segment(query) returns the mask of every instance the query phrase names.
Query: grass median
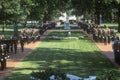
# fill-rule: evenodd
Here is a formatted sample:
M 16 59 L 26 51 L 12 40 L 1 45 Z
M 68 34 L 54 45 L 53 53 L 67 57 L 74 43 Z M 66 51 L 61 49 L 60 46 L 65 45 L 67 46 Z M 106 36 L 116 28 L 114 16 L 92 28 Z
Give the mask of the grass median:
M 87 77 L 91 75 L 99 76 L 105 74 L 105 71 L 113 70 L 114 71 L 118 74 L 115 76 L 119 76 L 120 74 L 118 69 L 103 55 L 102 55 L 100 51 L 92 41 L 83 33 L 79 31 L 72 31 L 72 35 L 69 37 L 80 37 L 77 39 L 53 39 L 52 36 L 65 37 L 67 36 L 67 32 L 65 31 L 57 31 L 53 32 L 49 35 L 43 40 L 41 42 L 37 48 L 21 62 L 21 64 L 15 68 L 12 72 L 6 79 L 7 80 L 30 80 L 30 73 L 33 71 L 46 70 L 44 69 L 50 68 L 57 69 L 63 71 L 63 72 L 76 75 L 80 77 Z

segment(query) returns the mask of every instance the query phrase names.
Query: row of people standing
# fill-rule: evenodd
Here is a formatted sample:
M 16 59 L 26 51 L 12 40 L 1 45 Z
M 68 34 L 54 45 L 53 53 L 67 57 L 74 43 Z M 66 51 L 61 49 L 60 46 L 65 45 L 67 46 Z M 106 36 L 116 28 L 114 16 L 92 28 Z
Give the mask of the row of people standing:
M 115 62 L 119 64 L 120 66 L 120 38 L 118 37 L 116 37 L 116 39 L 112 41 L 112 47 L 114 55 L 114 58 Z
M 90 24 L 82 22 L 79 22 L 78 24 L 79 28 L 83 29 L 87 34 L 92 35 L 94 41 L 96 42 L 100 42 L 106 44 L 108 44 L 117 37 L 118 37 L 116 34 L 115 29 L 111 27 L 111 28 L 106 27 L 105 25 L 102 27 L 99 26 L 95 24 Z
M 38 40 L 40 40 L 40 36 L 44 34 L 45 31 L 49 29 L 54 28 L 56 24 L 54 23 L 56 22 L 51 22 L 53 23 L 48 23 L 44 24 L 41 26 L 42 25 L 37 25 L 37 27 L 33 26 L 35 27 L 29 28 L 23 28 L 20 33 L 20 38 L 25 40 L 23 41 L 27 43 L 28 43 Z
M 20 33 L 20 38 L 23 39 L 24 39 L 24 41 L 28 43 L 35 40 L 40 39 L 40 37 L 39 30 L 34 28 L 23 28 Z
M 79 23 L 79 27 L 83 29 L 83 30 L 89 34 L 92 34 L 93 38 L 94 41 L 97 42 L 104 42 L 104 44 L 110 43 L 111 42 L 112 43 L 112 47 L 114 56 L 114 61 L 120 65 L 120 37 L 116 35 L 115 29 L 113 28 L 109 28 L 105 26 L 103 27 L 99 27 L 98 25 L 92 24 Z
M 25 43 L 29 43 L 33 41 L 40 40 L 40 36 L 43 35 L 44 32 L 48 29 L 54 28 L 55 27 L 55 23 L 50 23 L 52 24 L 44 24 L 43 26 L 36 28 L 23 28 L 20 33 L 20 34 L 17 38 L 15 37 L 11 37 L 7 38 L 9 37 L 6 38 L 5 36 L 0 36 L 0 69 L 3 70 L 6 68 L 6 63 L 7 59 L 10 55 L 11 53 L 15 53 L 16 54 L 18 50 L 17 49 L 19 44 L 21 47 L 21 51 L 23 52 L 24 51 L 24 47 Z
M 16 54 L 18 51 L 18 46 L 19 44 L 21 48 L 21 52 L 25 51 L 24 50 L 24 46 L 25 42 L 23 37 L 20 37 L 22 36 L 15 38 L 17 37 L 8 37 L 7 35 L 7 37 L 3 35 L 1 36 L 0 37 L 0 62 L 1 66 L 0 64 L 0 69 L 3 70 L 6 68 L 6 62 L 9 57 L 9 55 L 10 57 L 12 53 Z
M 11 53 L 9 52 L 13 53 L 13 51 L 16 55 L 17 51 L 18 41 L 18 39 L 14 37 L 9 38 L 11 37 L 7 38 L 2 36 L 0 36 L 0 44 L 6 44 L 6 49 L 7 53 Z
M 27 39 L 21 36 L 17 38 L 15 37 L 10 37 L 0 36 L 0 69 L 3 70 L 6 68 L 6 62 L 9 57 L 9 55 L 10 57 L 12 53 L 15 53 L 15 55 L 18 51 L 18 46 L 19 44 L 21 48 L 21 52 L 25 51 L 24 50 L 24 47 L 26 40 Z
M 0 44 L 0 60 L 1 70 L 4 70 L 6 67 L 6 61 L 8 56 L 6 48 L 6 44 Z
M 6 62 L 10 55 L 10 53 L 15 53 L 16 54 L 17 53 L 17 49 L 18 41 L 16 38 L 9 38 L 9 39 L 2 36 L 0 36 L 0 62 L 1 66 L 0 64 L 1 70 L 4 70 L 6 67 Z

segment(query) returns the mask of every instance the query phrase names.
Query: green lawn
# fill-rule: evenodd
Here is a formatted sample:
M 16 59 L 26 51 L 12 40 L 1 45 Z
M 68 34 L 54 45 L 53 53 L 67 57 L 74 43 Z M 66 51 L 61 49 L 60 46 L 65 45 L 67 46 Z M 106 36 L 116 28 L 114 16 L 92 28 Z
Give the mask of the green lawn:
M 108 27 L 115 27 L 117 30 L 118 24 L 116 23 L 103 23 L 99 25 L 102 26 L 106 25 Z
M 112 70 L 114 70 L 117 75 L 115 76 L 119 76 L 120 75 L 119 71 L 106 57 L 102 55 L 100 51 L 92 41 L 85 35 L 81 32 L 77 31 L 73 31 L 72 34 L 72 36 L 76 36 L 76 37 L 80 36 L 84 36 L 84 38 L 82 39 L 71 39 L 65 40 L 67 39 L 59 40 L 54 40 L 50 38 L 49 37 L 53 35 L 56 36 L 65 36 L 66 34 L 66 32 L 65 31 L 57 32 L 58 31 L 51 33 L 46 39 L 42 40 L 42 41 L 39 45 L 30 55 L 25 58 L 21 64 L 22 65 L 17 66 L 12 73 L 5 79 L 8 80 L 30 80 L 29 77 L 31 72 L 34 71 L 43 70 L 47 68 L 53 68 L 58 69 L 66 73 L 68 73 L 76 75 L 82 77 L 86 77 L 90 75 L 100 76 L 105 74 L 105 71 Z
M 11 36 L 13 36 L 14 26 L 15 25 L 6 25 L 4 29 L 4 35 L 2 32 L 2 26 L 4 25 L 0 25 L 0 35 Z M 19 34 L 20 32 L 23 27 L 23 25 L 22 24 L 18 24 L 18 28 Z M 31 25 L 29 24 L 25 25 L 28 27 L 31 27 Z

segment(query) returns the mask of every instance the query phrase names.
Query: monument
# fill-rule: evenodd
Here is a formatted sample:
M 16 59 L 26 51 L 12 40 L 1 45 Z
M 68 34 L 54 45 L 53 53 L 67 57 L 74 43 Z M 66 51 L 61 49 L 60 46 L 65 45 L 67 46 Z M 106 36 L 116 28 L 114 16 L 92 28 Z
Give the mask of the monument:
M 71 33 L 70 28 L 69 17 L 70 16 L 66 15 L 66 21 L 64 23 L 64 29 L 67 30 L 68 30 L 68 34 L 70 37 Z

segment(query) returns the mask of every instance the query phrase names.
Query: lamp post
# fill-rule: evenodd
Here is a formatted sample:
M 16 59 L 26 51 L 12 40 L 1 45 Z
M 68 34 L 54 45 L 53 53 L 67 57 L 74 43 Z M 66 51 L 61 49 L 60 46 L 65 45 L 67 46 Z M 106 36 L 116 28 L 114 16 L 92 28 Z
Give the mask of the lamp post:
M 102 15 L 100 13 L 100 25 L 102 22 Z

